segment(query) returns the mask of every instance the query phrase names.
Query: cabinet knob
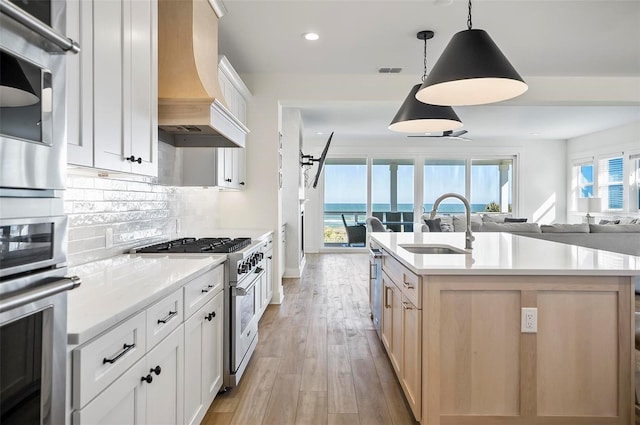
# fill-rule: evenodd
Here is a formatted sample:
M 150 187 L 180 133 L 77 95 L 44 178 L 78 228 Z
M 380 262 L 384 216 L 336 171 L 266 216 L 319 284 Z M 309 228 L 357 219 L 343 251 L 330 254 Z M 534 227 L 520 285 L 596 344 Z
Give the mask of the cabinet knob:
M 150 369 L 150 373 L 155 373 L 156 375 L 160 375 L 161 371 L 161 367 L 158 365 L 154 368 Z
M 232 181 L 232 179 L 225 179 L 225 181 L 231 183 Z
M 243 181 L 239 183 L 240 185 L 244 186 L 245 184 L 245 182 Z
M 209 313 L 209 314 L 205 316 L 205 319 L 209 321 L 212 321 L 213 318 L 217 316 L 216 315 L 215 311 L 211 313 Z
M 146 382 L 150 384 L 153 380 L 153 378 L 149 373 L 146 377 L 142 377 L 141 380 L 141 382 Z
M 132 156 L 126 158 L 127 161 L 134 162 L 138 162 L 136 163 L 140 164 L 142 163 L 142 159 L 143 158 L 139 157 L 136 159 L 134 155 L 130 155 Z

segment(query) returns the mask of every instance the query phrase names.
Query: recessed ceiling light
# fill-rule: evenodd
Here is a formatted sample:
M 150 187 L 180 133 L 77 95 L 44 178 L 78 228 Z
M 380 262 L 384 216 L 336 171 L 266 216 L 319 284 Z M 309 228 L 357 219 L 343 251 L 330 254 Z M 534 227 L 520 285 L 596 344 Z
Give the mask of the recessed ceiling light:
M 531 136 L 540 136 L 540 133 L 536 132 L 532 133 L 531 132 Z
M 323 135 L 324 133 L 325 132 L 318 131 L 317 133 L 316 131 L 316 135 Z
M 306 40 L 311 41 L 315 41 L 319 39 L 319 35 L 317 33 L 309 32 L 308 33 L 304 33 L 303 36 Z

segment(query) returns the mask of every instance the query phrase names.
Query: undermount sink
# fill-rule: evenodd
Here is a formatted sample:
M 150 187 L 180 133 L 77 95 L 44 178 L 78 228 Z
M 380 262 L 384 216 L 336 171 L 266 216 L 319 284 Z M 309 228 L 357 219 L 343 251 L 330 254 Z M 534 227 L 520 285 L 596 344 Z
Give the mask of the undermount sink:
M 398 246 L 412 253 L 419 254 L 466 254 L 466 251 L 449 245 L 441 245 L 431 244 L 427 245 L 411 244 L 401 244 Z

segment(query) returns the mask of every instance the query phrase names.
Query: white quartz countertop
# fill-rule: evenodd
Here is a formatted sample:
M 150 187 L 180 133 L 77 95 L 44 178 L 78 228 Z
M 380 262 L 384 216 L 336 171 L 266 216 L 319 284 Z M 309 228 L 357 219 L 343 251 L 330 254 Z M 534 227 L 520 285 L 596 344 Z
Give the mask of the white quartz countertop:
M 68 344 L 82 344 L 130 316 L 144 309 L 158 300 L 170 294 L 192 279 L 226 261 L 226 255 L 188 256 L 173 254 L 168 256 L 123 255 L 70 268 L 69 275 L 78 275 L 82 280 L 82 285 L 68 293 Z
M 475 239 L 472 252 L 464 254 L 413 254 L 399 245 L 412 244 L 425 245 L 432 244 L 449 245 L 463 250 L 465 245 L 465 234 L 461 232 L 444 232 L 440 233 L 418 232 L 371 233 L 371 239 L 417 274 L 517 275 L 576 275 L 627 276 L 640 275 L 640 257 L 593 249 L 499 232 L 474 233 Z

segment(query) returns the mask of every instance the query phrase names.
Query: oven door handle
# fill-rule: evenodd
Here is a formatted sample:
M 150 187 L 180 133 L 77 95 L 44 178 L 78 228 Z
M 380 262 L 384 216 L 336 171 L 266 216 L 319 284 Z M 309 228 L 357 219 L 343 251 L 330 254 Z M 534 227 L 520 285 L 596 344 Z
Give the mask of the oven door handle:
M 76 54 L 80 52 L 80 47 L 78 43 L 55 30 L 7 0 L 0 0 L 0 12 L 18 22 L 18 23 L 40 35 L 54 44 L 64 51 Z
M 234 295 L 239 296 L 245 296 L 249 294 L 250 292 L 255 286 L 258 281 L 262 276 L 265 272 L 261 272 L 259 275 L 254 278 L 250 284 L 245 287 L 241 286 L 236 286 L 234 289 Z
M 0 313 L 40 300 L 77 287 L 81 284 L 81 279 L 77 276 L 72 276 L 70 277 L 65 277 L 37 287 L 25 292 L 22 292 L 16 295 L 8 297 L 3 297 L 0 301 Z

